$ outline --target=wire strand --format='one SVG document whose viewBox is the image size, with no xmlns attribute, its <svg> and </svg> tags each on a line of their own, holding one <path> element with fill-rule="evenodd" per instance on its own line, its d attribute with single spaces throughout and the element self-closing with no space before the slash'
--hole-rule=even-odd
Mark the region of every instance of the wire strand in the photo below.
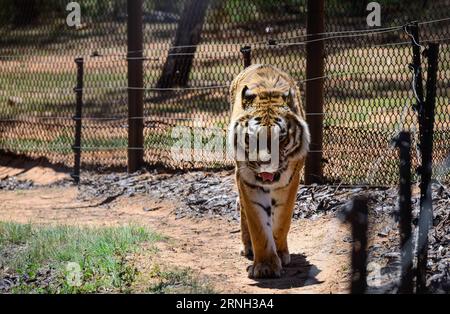
<svg viewBox="0 0 450 314">
<path fill-rule="evenodd" d="M 420 22 L 417 24 L 422 25 L 434 23 L 437 23 L 445 21 L 449 21 L 450 19 L 450 17 L 446 17 L 446 18 L 439 19 L 426 21 Z"/>
<path fill-rule="evenodd" d="M 32 146 L 27 146 L 25 150 L 45 150 L 50 148 L 57 149 L 76 149 L 96 151 L 109 150 L 142 150 L 151 149 L 151 147 L 139 147 L 117 146 L 88 146 L 90 145 L 82 146 L 76 146 L 69 144 L 65 145 L 57 144 L 47 144 L 49 145 Z M 373 148 L 357 149 L 334 149 L 312 150 L 308 151 L 308 153 L 314 153 L 337 152 L 365 152 L 369 151 L 374 152 L 379 150 L 378 146 Z M 6 146 L 0 148 L 0 150 L 6 150 L 11 149 Z M 122 138 L 126 141 L 126 136 Z M 224 153 L 227 152 L 225 148 Z M 193 152 L 196 150 L 192 150 Z"/>
<path fill-rule="evenodd" d="M 284 38 L 284 40 L 288 39 L 304 38 L 322 35 L 334 35 L 341 34 L 364 33 L 380 33 L 384 31 L 391 31 L 400 29 L 405 25 L 396 25 L 398 26 L 384 27 L 386 28 L 368 29 L 350 30 L 336 31 L 326 32 L 307 34 L 295 36 Z M 218 43 L 214 44 L 214 43 L 207 45 L 216 46 L 222 46 L 237 45 L 237 46 L 266 44 L 268 41 L 258 41 L 251 43 L 246 42 L 236 43 Z M 436 23 L 448 20 L 450 20 L 450 17 L 446 18 L 426 21 L 418 23 L 419 25 Z M 187 48 L 191 48 L 198 47 L 198 45 L 179 45 L 177 46 L 169 46 L 169 49 Z"/>
<path fill-rule="evenodd" d="M 167 118 L 160 116 L 156 117 L 148 115 L 150 116 L 141 116 L 131 117 L 123 116 L 101 117 L 94 117 L 86 116 L 81 118 L 72 116 L 60 116 L 32 117 L 25 119 L 0 119 L 0 122 L 10 122 L 29 123 L 33 123 L 33 120 L 73 120 L 102 121 L 125 120 L 143 120 L 147 119 L 152 120 L 155 122 L 167 123 L 167 121 L 159 121 L 158 118 Z M 316 116 L 320 115 L 325 116 L 331 115 L 336 116 L 357 114 L 366 115 L 370 115 L 382 113 L 393 112 L 399 112 L 405 109 L 399 108 L 381 108 L 377 110 L 361 111 L 346 111 L 332 112 L 310 113 L 305 113 L 306 116 Z M 202 121 L 202 119 L 190 118 L 183 118 L 169 117 L 170 120 L 175 121 L 193 121 L 195 122 Z"/>
<path fill-rule="evenodd" d="M 203 90 L 216 89 L 229 88 L 231 84 L 225 84 L 223 85 L 202 86 L 194 87 L 179 87 L 169 88 L 147 87 L 141 87 L 119 86 L 97 86 L 93 87 L 73 88 L 74 92 L 80 91 L 101 90 L 109 89 L 122 90 L 134 90 L 157 91 L 176 91 L 178 92 L 186 90 Z M 367 72 L 358 71 L 360 72 L 347 72 L 333 73 L 326 75 L 303 80 L 299 80 L 298 83 L 303 83 L 314 80 L 338 76 L 343 76 L 353 74 L 363 74 Z M 39 93 L 43 90 L 22 90 L 22 92 L 34 92 Z M 66 91 L 70 89 L 59 88 L 59 90 Z M 4 90 L 0 90 L 0 92 L 9 92 Z M 55 92 L 55 87 L 50 90 Z"/>
</svg>

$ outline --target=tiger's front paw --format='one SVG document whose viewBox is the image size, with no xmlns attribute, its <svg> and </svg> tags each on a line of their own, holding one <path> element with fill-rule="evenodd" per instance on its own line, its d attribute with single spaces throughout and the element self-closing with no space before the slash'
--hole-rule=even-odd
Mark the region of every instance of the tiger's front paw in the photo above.
<svg viewBox="0 0 450 314">
<path fill-rule="evenodd" d="M 281 262 L 277 255 L 272 261 L 269 261 L 257 262 L 250 266 L 249 265 L 248 272 L 248 277 L 251 278 L 277 278 L 281 277 L 281 275 L 282 267 Z"/>
</svg>

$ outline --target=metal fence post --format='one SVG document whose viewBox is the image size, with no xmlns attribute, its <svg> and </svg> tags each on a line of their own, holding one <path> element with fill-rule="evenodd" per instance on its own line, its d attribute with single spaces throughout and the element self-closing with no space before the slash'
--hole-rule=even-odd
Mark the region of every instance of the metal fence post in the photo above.
<svg viewBox="0 0 450 314">
<path fill-rule="evenodd" d="M 83 92 L 84 64 L 84 58 L 76 58 L 75 61 L 77 68 L 77 84 L 74 90 L 76 94 L 76 110 L 75 115 L 73 118 L 75 121 L 75 137 L 74 144 L 72 148 L 74 152 L 74 168 L 72 176 L 76 184 L 79 184 L 80 178 L 81 156 L 81 143 L 82 121 Z"/>
<path fill-rule="evenodd" d="M 324 91 L 324 41 L 320 39 L 324 30 L 324 0 L 307 0 L 307 27 L 308 41 L 306 45 L 307 60 L 306 69 L 306 104 L 307 122 L 310 129 L 311 137 L 310 152 L 307 157 L 305 167 L 305 184 L 319 183 L 323 183 L 323 171 L 322 167 L 323 153 L 322 154 L 323 147 L 322 143 L 323 139 L 323 115 Z M 309 116 L 308 113 L 315 113 Z"/>
<path fill-rule="evenodd" d="M 127 21 L 128 51 L 127 57 L 128 63 L 128 123 L 129 127 L 128 132 L 128 172 L 131 173 L 140 169 L 143 165 L 143 146 L 144 142 L 143 137 L 143 50 L 143 0 L 127 0 L 128 23 Z"/>
<path fill-rule="evenodd" d="M 424 95 L 422 79 L 421 54 L 420 40 L 419 33 L 419 27 L 417 21 L 406 26 L 408 27 L 412 37 L 411 39 L 412 43 L 412 47 L 413 57 L 411 66 L 413 67 L 416 76 L 415 81 L 415 88 L 419 101 L 420 102 L 416 104 L 416 108 L 419 113 L 419 118 L 421 114 L 421 110 L 423 103 L 424 99 Z"/>
<path fill-rule="evenodd" d="M 400 166 L 399 169 L 400 174 L 399 191 L 400 224 L 400 235 L 401 257 L 401 278 L 399 290 L 399 293 L 413 293 L 413 274 L 412 270 L 413 256 L 413 243 L 411 235 L 412 224 L 411 185 L 411 136 L 409 132 L 400 132 L 396 144 L 399 149 Z"/>
<path fill-rule="evenodd" d="M 367 286 L 367 254 L 366 250 L 367 244 L 368 216 L 368 200 L 366 196 L 361 195 L 355 197 L 352 202 L 352 207 L 346 218 L 352 225 L 352 250 L 351 263 L 352 267 L 351 282 L 351 294 L 360 294 L 365 293 Z"/>
<path fill-rule="evenodd" d="M 244 61 L 244 68 L 246 68 L 250 66 L 251 64 L 251 46 L 245 46 L 241 48 L 240 51 L 243 55 Z"/>
<path fill-rule="evenodd" d="M 424 100 L 423 81 L 423 77 L 421 59 L 421 49 L 419 31 L 419 26 L 417 21 L 411 23 L 406 26 L 407 30 L 410 34 L 411 38 L 412 56 L 412 62 L 410 66 L 414 72 L 414 85 L 413 87 L 415 91 L 416 101 L 415 105 L 413 106 L 418 115 L 419 133 L 419 138 L 423 132 L 423 114 Z M 417 175 L 418 173 L 419 175 L 421 170 L 419 166 L 416 170 Z M 416 143 L 417 147 L 420 149 L 421 143 Z"/>
<path fill-rule="evenodd" d="M 432 210 L 432 193 L 431 189 L 432 167 L 433 134 L 434 122 L 434 117 L 436 94 L 436 85 L 438 66 L 439 43 L 430 43 L 427 52 L 428 63 L 426 89 L 426 98 L 423 109 L 422 127 L 423 131 L 421 135 L 421 159 L 420 206 L 419 223 L 417 273 L 417 293 L 423 293 L 427 292 L 426 283 L 426 273 L 428 253 L 428 232 L 432 224 L 433 215 Z"/>
</svg>

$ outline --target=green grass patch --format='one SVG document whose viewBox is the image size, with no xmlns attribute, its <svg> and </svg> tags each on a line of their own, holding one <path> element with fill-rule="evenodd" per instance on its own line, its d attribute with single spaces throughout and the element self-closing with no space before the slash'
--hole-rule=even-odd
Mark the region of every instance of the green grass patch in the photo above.
<svg viewBox="0 0 450 314">
<path fill-rule="evenodd" d="M 12 289 L 12 293 L 90 293 L 110 291 L 127 292 L 137 274 L 137 270 L 129 265 L 126 261 L 129 254 L 138 250 L 140 243 L 151 243 L 164 239 L 160 236 L 142 227 L 128 226 L 101 228 L 74 227 L 68 226 L 48 226 L 42 227 L 29 224 L 21 224 L 0 222 L 0 271 L 7 268 L 20 276 L 19 284 Z M 51 276 L 51 281 L 42 284 L 43 269 Z"/>
<path fill-rule="evenodd" d="M 204 280 L 197 276 L 188 268 L 168 270 L 162 270 L 159 265 L 154 265 L 151 271 L 150 276 L 152 283 L 148 288 L 146 292 L 158 294 L 177 293 L 199 294 L 204 293 L 214 293 L 214 290 L 212 286 L 208 281 Z"/>
<path fill-rule="evenodd" d="M 65 155 L 73 153 L 72 147 L 73 143 L 73 138 L 62 136 L 60 136 L 51 141 L 46 141 L 45 139 L 31 138 L 25 138 L 21 139 L 19 138 L 11 139 L 5 138 L 0 141 L 0 147 L 7 149 L 15 150 L 25 152 L 55 152 L 60 153 Z"/>
</svg>

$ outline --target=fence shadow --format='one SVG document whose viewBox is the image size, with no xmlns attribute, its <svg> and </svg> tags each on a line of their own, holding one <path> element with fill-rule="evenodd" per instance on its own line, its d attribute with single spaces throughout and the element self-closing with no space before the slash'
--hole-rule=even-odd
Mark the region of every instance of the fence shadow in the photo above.
<svg viewBox="0 0 450 314">
<path fill-rule="evenodd" d="M 16 155 L 0 150 L 0 180 L 3 180 L 9 177 L 20 177 L 21 180 L 29 180 L 35 183 L 48 184 L 65 179 L 69 179 L 70 168 L 67 167 L 61 164 L 55 164 L 51 163 L 45 158 L 38 158 L 34 159 L 23 155 Z"/>
<path fill-rule="evenodd" d="M 262 288 L 282 289 L 286 289 L 309 286 L 322 283 L 321 281 L 317 280 L 316 276 L 322 271 L 314 265 L 310 264 L 307 260 L 305 255 L 301 254 L 291 254 L 291 263 L 287 266 L 283 268 L 283 272 L 281 278 L 273 279 L 255 279 L 256 283 L 250 284 Z"/>
</svg>

